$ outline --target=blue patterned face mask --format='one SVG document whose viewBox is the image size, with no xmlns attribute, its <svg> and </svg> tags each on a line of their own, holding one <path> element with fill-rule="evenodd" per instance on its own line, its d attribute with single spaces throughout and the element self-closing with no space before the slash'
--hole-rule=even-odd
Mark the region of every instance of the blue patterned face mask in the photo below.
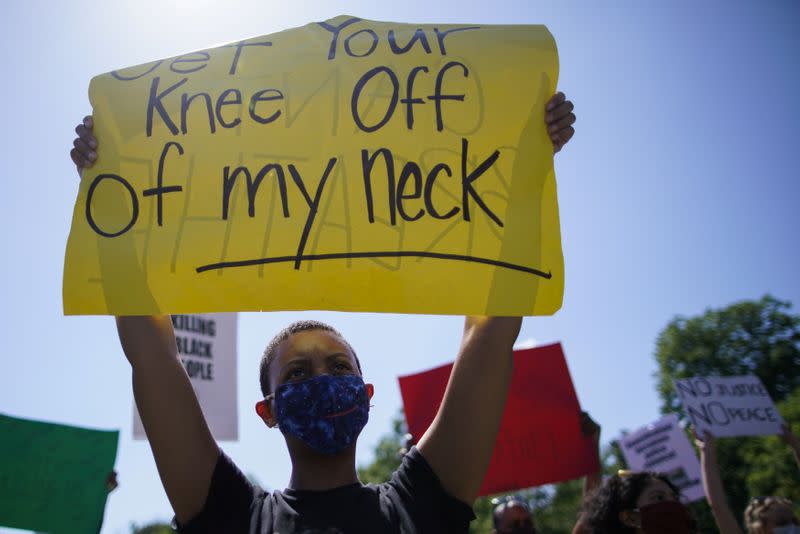
<svg viewBox="0 0 800 534">
<path fill-rule="evenodd" d="M 368 420 L 369 398 L 366 387 L 361 377 L 356 375 L 348 375 L 338 376 L 323 374 L 307 380 L 282 384 L 275 391 L 275 416 L 281 431 L 285 434 L 297 437 L 322 454 L 331 455 L 338 453 L 353 444 Z"/>
</svg>

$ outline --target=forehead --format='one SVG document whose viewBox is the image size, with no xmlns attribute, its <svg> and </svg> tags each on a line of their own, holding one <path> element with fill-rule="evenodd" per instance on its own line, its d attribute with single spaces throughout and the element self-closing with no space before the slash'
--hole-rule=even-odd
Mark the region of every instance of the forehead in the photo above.
<svg viewBox="0 0 800 534">
<path fill-rule="evenodd" d="M 355 364 L 355 357 L 347 343 L 339 336 L 332 332 L 324 330 L 315 329 L 302 331 L 291 335 L 276 347 L 276 354 L 271 366 L 271 371 L 277 371 L 293 360 L 299 358 L 317 359 L 324 358 L 333 354 L 340 353 L 347 355 Z"/>
<path fill-rule="evenodd" d="M 791 507 L 784 503 L 777 502 L 770 505 L 766 512 L 763 515 L 764 518 L 774 521 L 790 519 L 794 517 L 794 513 Z"/>
<path fill-rule="evenodd" d="M 656 496 L 666 495 L 672 498 L 677 498 L 673 490 L 663 481 L 659 479 L 652 479 L 647 485 L 642 492 L 639 499 L 641 501 L 645 501 Z"/>
<path fill-rule="evenodd" d="M 504 507 L 499 521 L 503 526 L 513 524 L 517 522 L 529 520 L 531 517 L 527 509 L 518 504 L 512 504 L 509 506 Z"/>
</svg>

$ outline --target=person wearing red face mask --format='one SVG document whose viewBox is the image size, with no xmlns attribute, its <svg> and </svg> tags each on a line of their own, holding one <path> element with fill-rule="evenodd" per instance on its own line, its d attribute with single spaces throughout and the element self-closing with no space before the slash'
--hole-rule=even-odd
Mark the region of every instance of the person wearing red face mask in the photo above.
<svg viewBox="0 0 800 534">
<path fill-rule="evenodd" d="M 680 492 L 664 474 L 651 472 L 622 472 L 605 481 L 598 491 L 585 503 L 582 518 L 589 532 L 596 534 L 695 534 L 696 526 L 687 509 L 680 501 Z"/>
</svg>

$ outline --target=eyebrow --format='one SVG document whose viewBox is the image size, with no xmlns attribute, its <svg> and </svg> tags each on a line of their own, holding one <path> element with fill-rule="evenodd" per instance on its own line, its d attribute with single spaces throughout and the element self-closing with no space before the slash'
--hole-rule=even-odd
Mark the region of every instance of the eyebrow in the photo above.
<svg viewBox="0 0 800 534">
<path fill-rule="evenodd" d="M 350 355 L 346 353 L 341 352 L 337 352 L 326 356 L 326 361 L 336 360 L 337 359 L 342 358 L 342 357 L 348 361 L 348 363 L 353 363 Z"/>
</svg>

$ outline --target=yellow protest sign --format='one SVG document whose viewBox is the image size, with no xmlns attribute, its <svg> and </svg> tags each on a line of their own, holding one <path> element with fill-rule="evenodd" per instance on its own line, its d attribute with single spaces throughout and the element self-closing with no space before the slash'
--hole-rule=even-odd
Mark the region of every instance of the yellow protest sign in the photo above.
<svg viewBox="0 0 800 534">
<path fill-rule="evenodd" d="M 561 306 L 564 280 L 552 148 L 544 123 L 544 104 L 555 91 L 558 63 L 554 40 L 544 26 L 438 25 L 375 22 L 342 15 L 327 21 L 103 74 L 92 79 L 89 91 L 99 148 L 96 164 L 83 172 L 66 252 L 64 275 L 64 308 L 66 314 L 136 314 L 315 309 L 413 313 L 515 315 L 552 314 Z"/>
</svg>

